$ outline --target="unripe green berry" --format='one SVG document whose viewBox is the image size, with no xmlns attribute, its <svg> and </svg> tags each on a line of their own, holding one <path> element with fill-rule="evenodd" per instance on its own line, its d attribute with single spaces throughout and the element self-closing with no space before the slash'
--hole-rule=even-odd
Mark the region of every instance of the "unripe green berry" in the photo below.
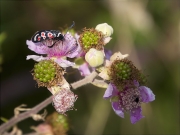
<svg viewBox="0 0 180 135">
<path fill-rule="evenodd" d="M 121 61 L 115 65 L 114 70 L 118 75 L 118 78 L 124 80 L 128 79 L 129 78 L 131 74 L 131 70 L 129 65 L 126 63 L 122 61 Z"/>
<path fill-rule="evenodd" d="M 79 42 L 81 45 L 82 49 L 86 52 L 92 48 L 99 49 L 97 50 L 102 50 L 104 46 L 104 43 L 102 39 L 103 39 L 103 35 L 102 32 L 98 31 L 93 28 L 91 29 L 84 29 L 84 32 L 80 35 Z"/>
<path fill-rule="evenodd" d="M 130 60 L 126 59 L 114 59 L 109 69 L 109 74 L 111 82 L 117 86 L 117 88 L 123 90 L 124 86 L 128 85 L 133 84 L 134 79 L 135 80 L 139 82 L 141 84 L 143 84 L 146 80 L 145 76 L 143 76 L 143 75 L 133 64 Z"/>
<path fill-rule="evenodd" d="M 34 66 L 34 70 L 35 78 L 42 82 L 47 83 L 45 82 L 50 82 L 55 76 L 56 72 L 56 68 L 55 68 L 53 63 L 47 60 L 43 60 L 45 61 L 42 61 L 38 63 Z"/>
<path fill-rule="evenodd" d="M 41 77 L 40 76 L 40 74 L 36 73 L 35 76 L 37 78 Z"/>
</svg>

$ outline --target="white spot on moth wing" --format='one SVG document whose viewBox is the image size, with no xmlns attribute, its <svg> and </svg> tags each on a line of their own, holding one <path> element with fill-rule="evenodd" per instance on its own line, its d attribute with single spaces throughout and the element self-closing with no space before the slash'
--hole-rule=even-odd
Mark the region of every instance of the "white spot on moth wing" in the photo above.
<svg viewBox="0 0 180 135">
<path fill-rule="evenodd" d="M 58 38 L 60 34 L 61 35 L 60 31 L 57 36 Z"/>
<path fill-rule="evenodd" d="M 54 37 L 56 37 L 56 35 L 57 34 L 53 33 Z"/>
<path fill-rule="evenodd" d="M 38 35 L 39 36 L 39 34 L 38 34 L 37 33 L 34 37 L 34 41 L 36 41 Z"/>
</svg>

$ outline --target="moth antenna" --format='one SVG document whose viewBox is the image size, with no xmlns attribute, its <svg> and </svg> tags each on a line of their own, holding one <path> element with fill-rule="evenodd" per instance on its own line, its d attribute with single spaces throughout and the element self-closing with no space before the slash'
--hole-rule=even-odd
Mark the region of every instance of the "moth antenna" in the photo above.
<svg viewBox="0 0 180 135">
<path fill-rule="evenodd" d="M 75 22 L 73 20 L 73 24 L 68 28 L 68 30 L 75 26 Z"/>
<path fill-rule="evenodd" d="M 73 27 L 74 27 L 75 23 L 74 20 L 72 24 L 69 28 L 68 28 L 64 36 L 66 35 L 69 30 Z"/>
</svg>

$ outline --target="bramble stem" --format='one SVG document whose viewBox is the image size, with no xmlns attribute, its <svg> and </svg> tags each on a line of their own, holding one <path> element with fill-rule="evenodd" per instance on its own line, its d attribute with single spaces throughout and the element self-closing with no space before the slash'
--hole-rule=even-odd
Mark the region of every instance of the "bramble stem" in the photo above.
<svg viewBox="0 0 180 135">
<path fill-rule="evenodd" d="M 1 134 L 12 127 L 13 126 L 19 122 L 32 116 L 32 114 L 36 114 L 41 110 L 51 103 L 52 101 L 53 96 L 50 96 L 50 97 L 40 103 L 30 110 L 27 111 L 19 114 L 19 115 L 15 117 L 15 116 L 11 118 L 8 122 L 5 123 L 0 126 L 0 134 Z M 93 71 L 95 72 L 93 72 L 88 76 L 87 76 L 83 79 L 74 83 L 71 84 L 71 85 L 74 90 L 77 89 L 77 88 L 92 82 L 95 77 L 97 76 L 97 72 Z"/>
<path fill-rule="evenodd" d="M 71 85 L 74 90 L 77 89 L 77 88 L 92 82 L 97 75 L 97 72 L 93 71 L 95 72 L 93 72 L 88 76 L 87 76 L 83 79 L 73 83 Z"/>
</svg>

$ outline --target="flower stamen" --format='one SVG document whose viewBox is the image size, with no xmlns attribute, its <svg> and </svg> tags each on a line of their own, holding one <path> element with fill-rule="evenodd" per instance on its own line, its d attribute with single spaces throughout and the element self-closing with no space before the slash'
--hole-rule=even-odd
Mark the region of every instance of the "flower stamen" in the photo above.
<svg viewBox="0 0 180 135">
<path fill-rule="evenodd" d="M 142 98 L 138 89 L 136 88 L 131 88 L 120 92 L 119 97 L 120 101 L 119 99 L 119 106 L 123 109 L 121 110 L 128 111 L 126 112 L 133 110 L 131 109 L 136 108 L 140 106 L 142 101 Z"/>
</svg>

